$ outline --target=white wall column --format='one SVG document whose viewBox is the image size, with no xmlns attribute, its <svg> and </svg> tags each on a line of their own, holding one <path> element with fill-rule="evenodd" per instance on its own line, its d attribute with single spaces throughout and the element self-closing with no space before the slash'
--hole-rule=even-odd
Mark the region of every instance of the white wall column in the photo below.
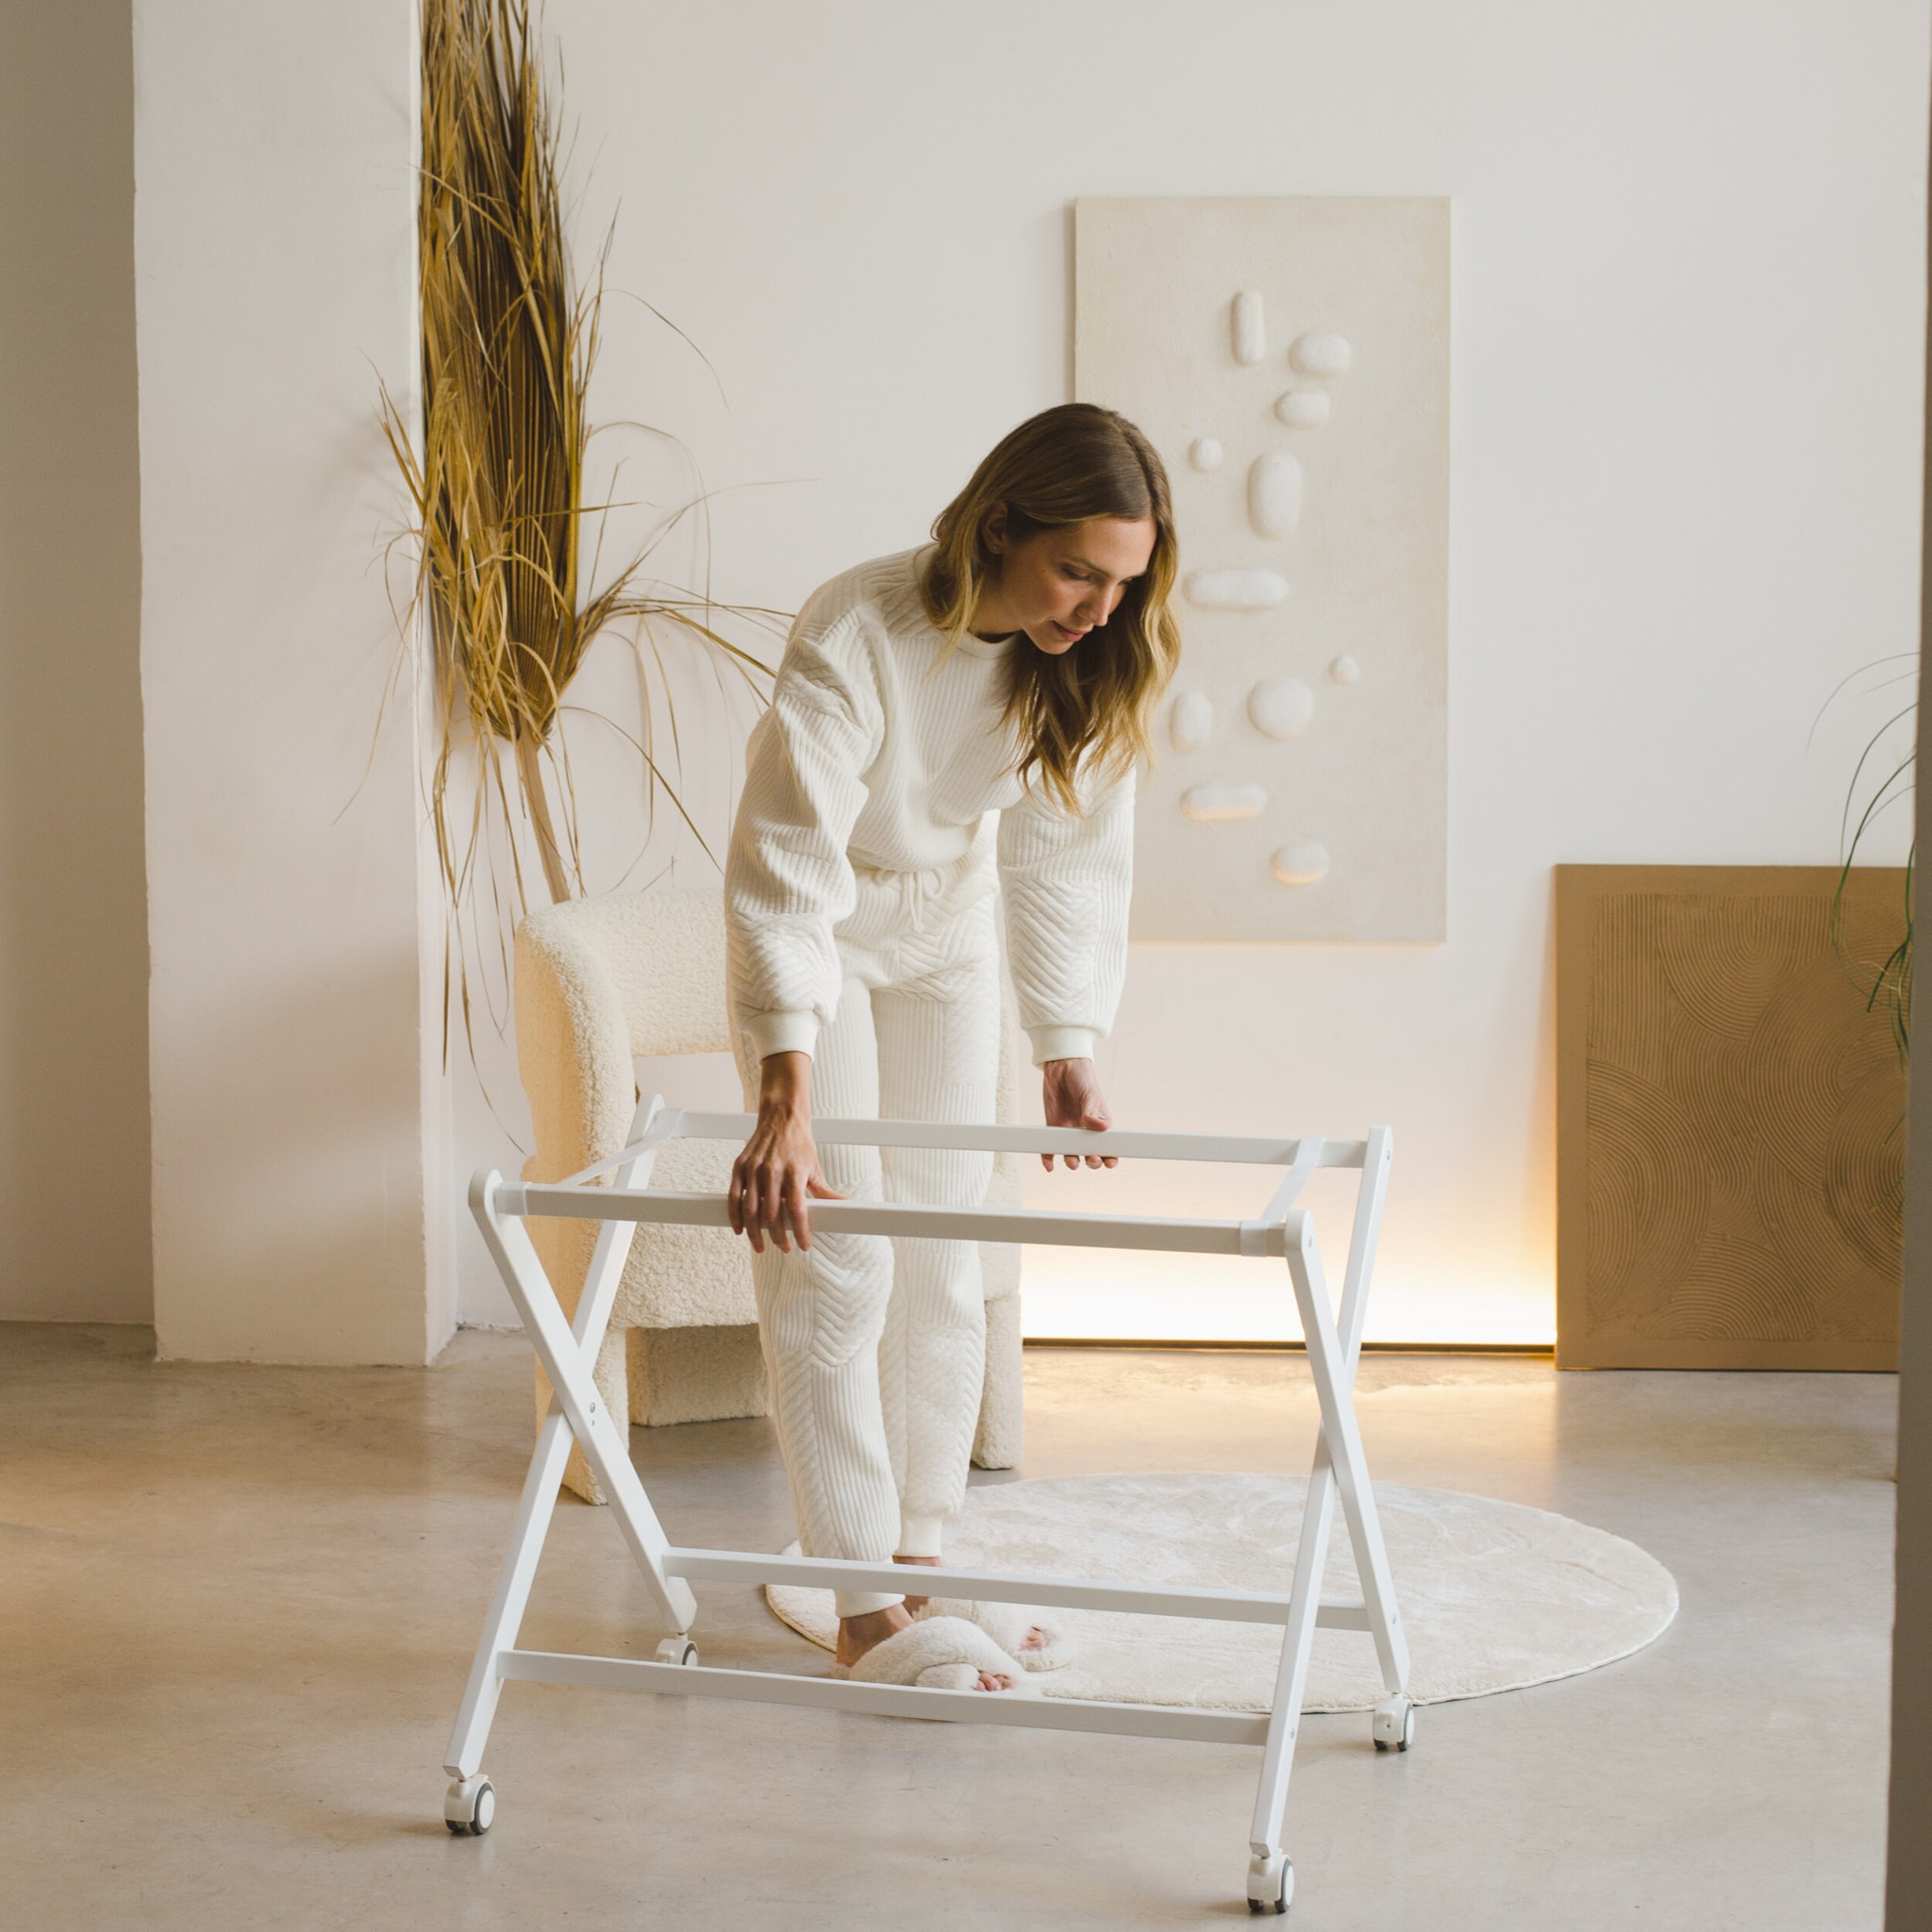
<svg viewBox="0 0 1932 1932">
<path fill-rule="evenodd" d="M 340 0 L 326 8 L 265 8 L 233 0 L 135 0 L 136 249 L 143 537 L 142 641 L 150 924 L 155 1313 L 163 1356 L 293 1361 L 422 1362 L 450 1332 L 447 1174 L 435 998 L 434 874 L 425 862 L 414 716 L 406 679 L 376 724 L 397 641 L 378 546 L 401 520 L 399 491 L 376 425 L 377 380 L 412 398 L 418 383 L 413 256 L 418 41 L 408 0 Z"/>
</svg>

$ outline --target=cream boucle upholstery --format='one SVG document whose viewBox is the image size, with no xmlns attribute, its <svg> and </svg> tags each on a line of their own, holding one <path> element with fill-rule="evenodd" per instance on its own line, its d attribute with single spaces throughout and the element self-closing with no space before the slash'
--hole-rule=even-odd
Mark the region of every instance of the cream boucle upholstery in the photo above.
<svg viewBox="0 0 1932 1932">
<path fill-rule="evenodd" d="M 633 1058 L 727 1051 L 723 892 L 714 887 L 608 895 L 560 904 L 526 917 L 515 938 L 515 1018 L 519 1068 L 532 1114 L 537 1150 L 522 1170 L 526 1180 L 557 1180 L 622 1149 L 636 1108 Z M 594 1374 L 610 1412 L 649 1424 L 764 1414 L 767 1407 L 746 1249 L 725 1230 L 639 1226 Z M 986 1378 L 974 1458 L 983 1467 L 1011 1467 L 1019 1460 L 1021 1403 L 1018 1248 L 988 1245 L 983 1256 L 989 1323 Z M 567 1312 L 574 1311 L 596 1234 L 595 1223 L 536 1219 L 531 1236 Z M 673 1141 L 658 1152 L 653 1183 L 677 1189 L 718 1191 L 725 1187 L 735 1144 Z M 1012 1119 L 1014 1016 L 1004 1026 L 999 1114 Z M 1018 1204 L 1020 1162 L 1000 1157 L 988 1202 Z M 592 1502 L 602 1500 L 580 1451 L 574 1449 L 565 1484 Z M 539 1418 L 548 1406 L 549 1387 L 538 1370 Z"/>
</svg>

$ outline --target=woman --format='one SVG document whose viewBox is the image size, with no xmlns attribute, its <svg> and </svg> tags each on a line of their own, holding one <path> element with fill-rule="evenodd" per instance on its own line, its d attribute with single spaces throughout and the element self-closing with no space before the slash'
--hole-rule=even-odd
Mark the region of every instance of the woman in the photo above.
<svg viewBox="0 0 1932 1932">
<path fill-rule="evenodd" d="M 976 1243 L 811 1233 L 811 1198 L 880 1198 L 960 1207 L 983 1204 L 991 1154 L 814 1146 L 812 1107 L 834 1116 L 992 1120 L 1001 1014 L 995 907 L 1003 907 L 1010 967 L 1051 1125 L 1104 1129 L 1109 1115 L 1093 1077 L 1092 1048 L 1111 1024 L 1124 974 L 1135 761 L 1146 750 L 1146 716 L 1178 659 L 1178 632 L 1168 607 L 1177 553 L 1165 470 L 1142 433 L 1112 411 L 1075 403 L 1038 414 L 1000 441 L 935 524 L 930 546 L 861 565 L 814 592 L 792 629 L 769 710 L 755 730 L 725 871 L 730 1003 L 742 1078 L 758 1124 L 731 1171 L 730 1223 L 750 1239 L 761 1338 L 803 1550 L 808 1555 L 936 1564 L 944 1523 L 962 1504 L 983 1374 L 984 1315 Z M 986 1607 L 955 1606 L 1008 1638 L 1007 1650 L 954 1618 L 914 1624 L 924 1598 L 839 1591 L 838 1666 L 861 1676 L 999 1690 L 1024 1690 L 1022 1665 L 1052 1662 L 1050 1635 Z"/>
</svg>

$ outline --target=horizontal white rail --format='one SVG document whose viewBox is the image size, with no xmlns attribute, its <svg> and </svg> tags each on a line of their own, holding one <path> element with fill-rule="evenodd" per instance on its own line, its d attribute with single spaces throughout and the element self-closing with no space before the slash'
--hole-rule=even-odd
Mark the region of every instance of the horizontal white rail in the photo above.
<svg viewBox="0 0 1932 1932">
<path fill-rule="evenodd" d="M 1158 1585 L 1126 1585 L 1044 1576 L 1022 1576 L 966 1569 L 908 1566 L 841 1559 L 672 1547 L 661 1561 L 666 1574 L 694 1578 L 776 1582 L 829 1590 L 905 1590 L 915 1584 L 922 1594 L 1000 1602 L 1178 1616 L 1279 1625 L 1287 1622 L 1291 1599 L 1281 1594 Z"/>
<path fill-rule="evenodd" d="M 1288 1623 L 1291 1599 L 1282 1594 L 1153 1584 L 1132 1585 L 922 1565 L 908 1576 L 907 1566 L 891 1563 L 672 1546 L 660 1562 L 665 1574 L 691 1579 L 774 1582 L 827 1590 L 902 1590 L 914 1581 L 921 1594 L 1032 1605 L 1279 1625 Z M 1366 1606 L 1359 1600 L 1324 1599 L 1319 1607 L 1322 1626 L 1368 1630 Z"/>
<path fill-rule="evenodd" d="M 991 1121 L 851 1121 L 840 1115 L 825 1115 L 811 1122 L 811 1137 L 833 1148 L 961 1148 L 976 1154 L 1109 1154 L 1124 1161 L 1221 1161 L 1241 1167 L 1293 1167 L 1303 1141 L 1257 1134 L 1136 1134 L 1118 1127 L 1094 1135 L 1080 1126 L 1002 1126 Z M 651 1122 L 651 1130 L 638 1145 L 654 1145 L 666 1140 L 747 1140 L 758 1118 L 749 1113 L 698 1113 L 666 1107 Z M 1324 1140 L 1315 1167 L 1359 1167 L 1369 1155 L 1367 1140 Z M 636 1157 L 636 1148 L 627 1148 L 609 1161 Z M 600 1163 L 582 1172 L 593 1175 L 611 1163 Z"/>
<path fill-rule="evenodd" d="M 506 1679 L 843 1709 L 863 1714 L 1200 1741 L 1260 1745 L 1266 1741 L 1268 1719 L 1247 1713 L 1067 1699 L 1022 1697 L 978 1691 L 956 1691 L 610 1657 L 508 1649 L 497 1654 L 497 1675 Z"/>
<path fill-rule="evenodd" d="M 1270 1165 L 1292 1165 L 1302 1143 L 1299 1139 L 1038 1127 L 991 1124 L 952 1124 L 828 1117 L 812 1120 L 814 1140 L 828 1144 L 949 1148 L 1018 1153 L 1067 1152 L 1124 1158 Z M 689 1139 L 745 1140 L 756 1123 L 755 1115 L 683 1111 L 669 1134 Z M 1361 1168 L 1366 1155 L 1366 1141 L 1328 1141 L 1318 1164 L 1324 1167 Z"/>
<path fill-rule="evenodd" d="M 1285 1253 L 1282 1226 L 1242 1222 L 972 1208 L 938 1208 L 905 1203 L 813 1201 L 809 1204 L 813 1231 L 1037 1244 L 1280 1257 Z M 728 1227 L 728 1204 L 723 1193 L 587 1187 L 575 1184 L 502 1182 L 494 1194 L 498 1209 L 509 1215 Z"/>
<path fill-rule="evenodd" d="M 813 1138 L 822 1144 L 939 1148 L 1025 1154 L 1064 1153 L 1129 1158 L 1286 1166 L 1299 1164 L 1305 1141 L 1299 1138 L 1224 1136 L 1039 1127 L 991 1124 L 947 1124 L 823 1116 L 812 1121 Z M 587 1180 L 610 1171 L 643 1149 L 675 1138 L 744 1141 L 757 1122 L 754 1115 L 659 1108 L 642 1141 L 569 1177 L 566 1184 Z M 1316 1168 L 1361 1169 L 1366 1158 L 1367 1141 L 1309 1139 L 1317 1151 L 1307 1165 Z"/>
</svg>

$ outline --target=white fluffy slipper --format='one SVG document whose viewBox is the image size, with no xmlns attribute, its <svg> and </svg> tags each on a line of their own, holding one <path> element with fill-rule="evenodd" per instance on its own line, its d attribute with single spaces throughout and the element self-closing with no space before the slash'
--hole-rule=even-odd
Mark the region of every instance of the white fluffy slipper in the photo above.
<svg viewBox="0 0 1932 1932">
<path fill-rule="evenodd" d="M 1013 1681 L 1009 1692 L 986 1694 L 1041 1695 L 1038 1686 L 1027 1682 L 1025 1671 L 981 1629 L 961 1618 L 921 1618 L 865 1653 L 854 1666 L 833 1665 L 833 1674 L 852 1680 L 950 1690 L 974 1690 L 982 1671 L 1003 1675 Z"/>
<path fill-rule="evenodd" d="M 1075 1659 L 1079 1646 L 1059 1627 L 1043 1620 L 1024 1606 L 991 1601 L 931 1598 L 915 1616 L 919 1621 L 938 1617 L 960 1619 L 975 1625 L 1031 1672 L 1058 1670 Z M 1044 1642 L 1038 1648 L 1024 1648 L 1029 1630 L 1038 1626 Z"/>
</svg>

